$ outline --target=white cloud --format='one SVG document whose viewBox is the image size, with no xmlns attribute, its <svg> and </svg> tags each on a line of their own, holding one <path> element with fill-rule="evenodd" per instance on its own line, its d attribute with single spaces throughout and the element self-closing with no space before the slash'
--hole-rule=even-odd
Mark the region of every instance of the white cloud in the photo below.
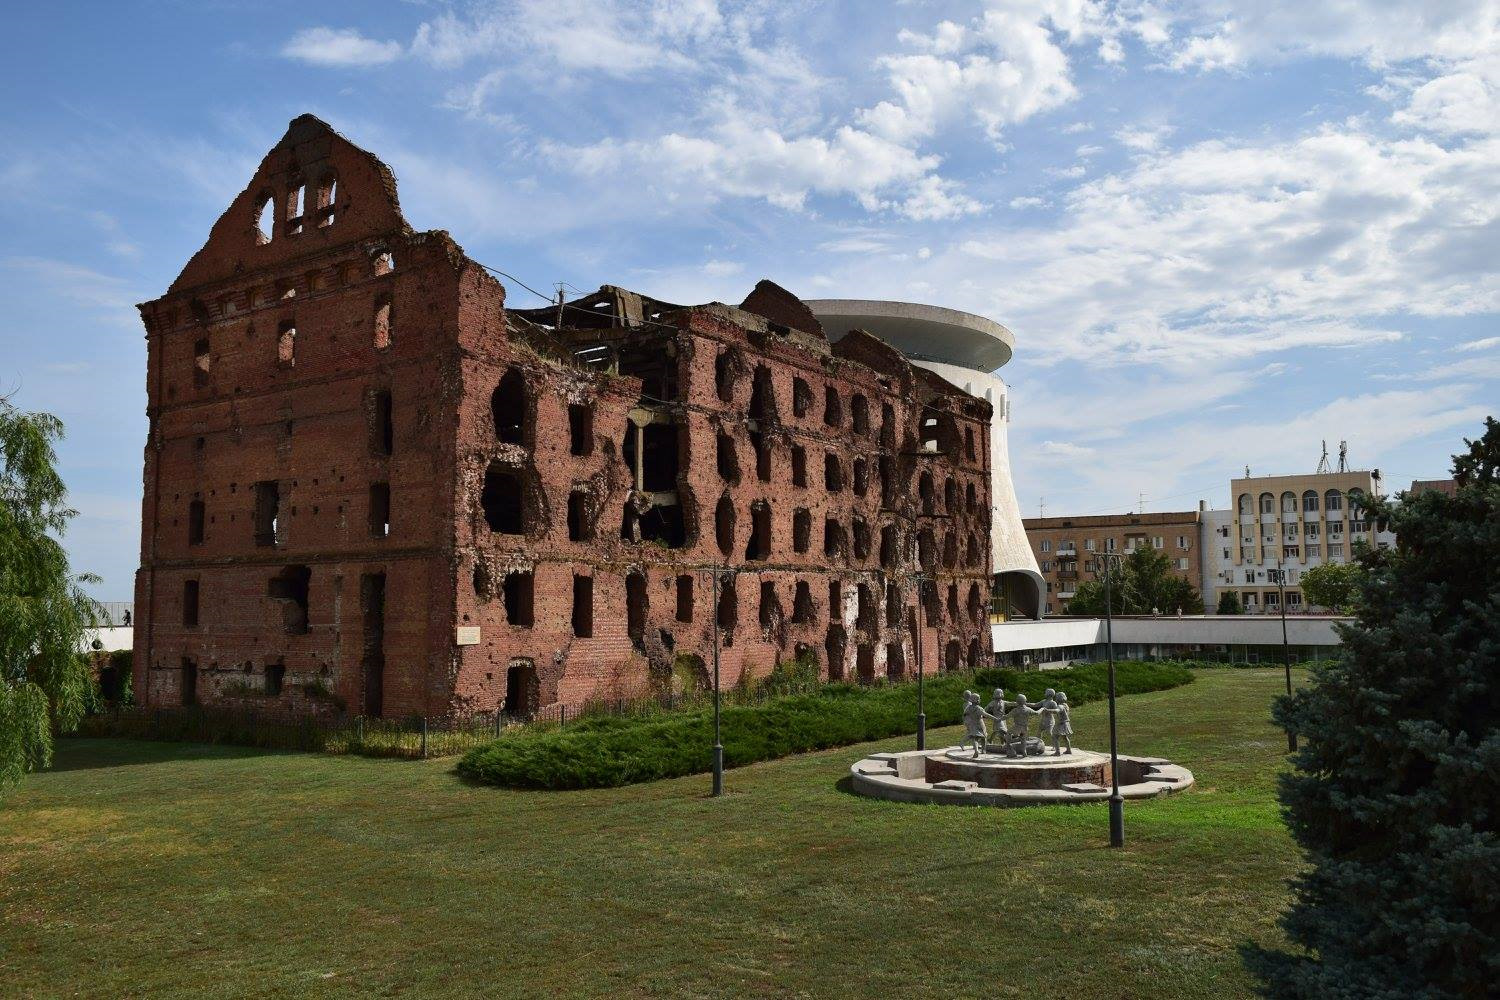
<svg viewBox="0 0 1500 1000">
<path fill-rule="evenodd" d="M 380 41 L 365 37 L 356 29 L 337 29 L 319 26 L 300 30 L 285 43 L 281 50 L 282 56 L 315 65 L 331 67 L 352 67 L 382 65 L 400 58 L 403 53 L 402 44 L 394 41 Z"/>
<path fill-rule="evenodd" d="M 1044 440 L 1034 449 L 1033 453 L 1045 456 L 1074 459 L 1091 457 L 1096 454 L 1096 449 L 1069 442 L 1048 440 Z"/>
<path fill-rule="evenodd" d="M 1049 204 L 1044 198 L 1033 196 L 1019 196 L 1011 199 L 1008 203 L 1009 207 L 1013 209 L 1020 210 L 1043 207 Z"/>
<path fill-rule="evenodd" d="M 703 265 L 703 272 L 710 277 L 726 277 L 738 274 L 744 270 L 744 265 L 738 262 L 719 260 L 710 260 Z"/>
<path fill-rule="evenodd" d="M 1473 352 L 1489 350 L 1500 346 L 1500 336 L 1496 336 L 1468 341 L 1455 346 L 1454 350 L 1461 352 Z"/>
<path fill-rule="evenodd" d="M 1127 128 L 1116 131 L 1113 137 L 1122 145 L 1137 152 L 1150 152 L 1156 150 L 1166 136 L 1170 135 L 1173 130 L 1170 126 L 1157 126 L 1155 127 L 1145 127 Z"/>
</svg>

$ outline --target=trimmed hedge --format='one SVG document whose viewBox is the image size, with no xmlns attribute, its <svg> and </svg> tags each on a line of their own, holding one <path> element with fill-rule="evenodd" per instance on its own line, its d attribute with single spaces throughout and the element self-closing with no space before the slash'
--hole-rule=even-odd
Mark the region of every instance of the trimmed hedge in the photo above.
<svg viewBox="0 0 1500 1000">
<path fill-rule="evenodd" d="M 509 787 L 553 790 L 618 786 L 704 772 L 712 767 L 712 711 L 695 710 L 642 718 L 584 717 L 566 726 L 531 726 L 518 728 L 464 755 L 457 767 L 460 774 L 477 781 Z M 870 687 L 830 683 L 814 693 L 783 697 L 762 705 L 726 707 L 721 714 L 725 767 L 734 767 L 789 755 L 914 733 L 917 696 L 916 684 L 906 684 Z M 929 727 L 952 725 L 961 721 L 962 693 L 967 687 L 981 692 L 986 701 L 995 686 L 1036 699 L 1050 686 L 1067 692 L 1072 706 L 1105 697 L 1108 677 L 1103 664 L 1089 664 L 1058 671 L 1020 673 L 996 669 L 936 676 L 926 682 L 925 703 Z M 1123 694 L 1160 690 L 1191 682 L 1192 672 L 1174 664 L 1126 662 L 1117 664 L 1117 692 Z"/>
</svg>

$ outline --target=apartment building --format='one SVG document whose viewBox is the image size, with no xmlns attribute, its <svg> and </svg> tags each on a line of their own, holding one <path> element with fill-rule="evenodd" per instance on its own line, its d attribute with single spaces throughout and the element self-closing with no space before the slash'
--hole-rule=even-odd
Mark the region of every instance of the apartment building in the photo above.
<svg viewBox="0 0 1500 1000">
<path fill-rule="evenodd" d="M 1231 509 L 1204 512 L 1206 604 L 1211 611 L 1225 592 L 1236 592 L 1246 613 L 1280 613 L 1281 592 L 1275 571 L 1285 570 L 1285 596 L 1288 613 L 1323 610 L 1306 604 L 1300 586 L 1302 575 L 1312 566 L 1350 561 L 1357 543 L 1386 548 L 1396 540 L 1391 532 L 1379 532 L 1365 514 L 1363 498 L 1382 495 L 1379 470 L 1358 470 L 1297 475 L 1235 478 L 1231 482 Z"/>
<path fill-rule="evenodd" d="M 1200 511 L 1191 511 L 1027 518 L 1022 522 L 1044 580 L 1043 602 L 1045 614 L 1064 614 L 1081 581 L 1092 579 L 1101 567 L 1098 555 L 1105 553 L 1125 554 L 1146 546 L 1163 552 L 1171 559 L 1174 569 L 1196 589 L 1202 592 L 1203 570 L 1200 559 Z"/>
</svg>

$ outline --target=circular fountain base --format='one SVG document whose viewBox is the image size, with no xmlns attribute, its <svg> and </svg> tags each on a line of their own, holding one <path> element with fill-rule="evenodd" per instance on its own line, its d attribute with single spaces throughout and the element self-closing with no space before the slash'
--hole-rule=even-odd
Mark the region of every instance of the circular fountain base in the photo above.
<svg viewBox="0 0 1500 1000">
<path fill-rule="evenodd" d="M 1055 756 L 1049 748 L 1042 755 L 1007 756 L 999 746 L 993 745 L 976 757 L 972 748 L 951 747 L 939 750 L 873 754 L 851 767 L 853 789 L 861 794 L 898 801 L 985 805 L 1019 805 L 1103 800 L 1109 797 L 1112 779 L 1109 755 L 1079 749 Z M 1120 792 L 1124 798 L 1146 798 L 1169 794 L 1192 786 L 1192 772 L 1159 758 L 1118 755 Z"/>
</svg>

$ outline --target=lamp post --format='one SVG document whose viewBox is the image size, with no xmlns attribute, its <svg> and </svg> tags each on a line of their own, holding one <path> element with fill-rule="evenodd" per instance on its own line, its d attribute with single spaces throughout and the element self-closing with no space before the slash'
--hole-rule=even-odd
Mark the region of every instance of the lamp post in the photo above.
<svg viewBox="0 0 1500 1000">
<path fill-rule="evenodd" d="M 1100 554 L 1103 562 L 1106 603 L 1106 639 L 1108 670 L 1108 694 L 1112 791 L 1109 800 L 1110 846 L 1122 847 L 1124 843 L 1123 800 L 1119 786 L 1116 699 L 1116 683 L 1112 631 L 1112 597 L 1111 566 L 1120 558 L 1113 554 Z"/>
<path fill-rule="evenodd" d="M 920 751 L 925 750 L 925 732 L 926 722 L 924 700 L 924 664 L 922 652 L 922 622 L 925 574 L 919 571 L 915 576 L 917 584 L 917 597 L 916 622 L 914 640 L 914 651 L 917 661 L 918 684 L 917 739 L 916 748 Z"/>
<path fill-rule="evenodd" d="M 1290 696 L 1292 692 L 1292 684 L 1290 670 L 1291 662 L 1288 637 L 1285 586 L 1285 573 L 1282 560 L 1278 559 L 1277 567 L 1274 571 L 1278 588 L 1282 628 L 1286 695 Z M 1295 731 L 1289 727 L 1287 732 L 1288 752 L 1296 752 L 1299 747 Z"/>
<path fill-rule="evenodd" d="M 719 607 L 720 598 L 719 589 L 719 568 L 716 564 L 713 569 L 713 606 L 711 612 L 713 619 L 713 728 L 714 732 L 713 755 L 712 796 L 721 796 L 723 792 L 723 748 L 721 736 L 720 642 Z"/>
</svg>

